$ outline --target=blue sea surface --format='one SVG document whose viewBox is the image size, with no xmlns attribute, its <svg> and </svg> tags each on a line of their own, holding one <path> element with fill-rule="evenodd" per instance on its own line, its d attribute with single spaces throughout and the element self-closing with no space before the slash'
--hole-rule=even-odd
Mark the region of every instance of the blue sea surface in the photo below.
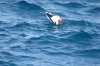
<svg viewBox="0 0 100 66">
<path fill-rule="evenodd" d="M 100 0 L 0 0 L 0 66 L 100 66 Z M 45 14 L 45 10 L 46 10 L 52 13 L 58 14 L 63 20 L 63 25 L 62 23 L 59 27 L 55 27 L 47 18 Z"/>
</svg>

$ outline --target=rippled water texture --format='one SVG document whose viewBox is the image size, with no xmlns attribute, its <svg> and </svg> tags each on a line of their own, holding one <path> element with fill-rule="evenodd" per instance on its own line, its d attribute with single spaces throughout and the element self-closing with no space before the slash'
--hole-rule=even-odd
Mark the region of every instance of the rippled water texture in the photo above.
<svg viewBox="0 0 100 66">
<path fill-rule="evenodd" d="M 100 0 L 0 0 L 0 66 L 100 66 Z M 61 25 L 57 28 L 51 23 L 50 22 L 45 15 L 45 9 L 53 13 L 57 14 L 61 16 L 63 20 L 63 24 Z"/>
</svg>

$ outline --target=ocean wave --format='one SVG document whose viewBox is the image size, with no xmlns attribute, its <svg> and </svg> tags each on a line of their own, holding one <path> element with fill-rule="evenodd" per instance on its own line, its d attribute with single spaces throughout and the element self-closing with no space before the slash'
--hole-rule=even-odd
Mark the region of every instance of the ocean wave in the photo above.
<svg viewBox="0 0 100 66">
<path fill-rule="evenodd" d="M 88 27 L 86 26 L 91 27 L 92 25 L 92 23 L 87 21 L 81 20 L 67 20 L 66 24 L 67 23 L 69 25 L 77 26 L 75 25 L 80 26 L 81 26 Z"/>
<path fill-rule="evenodd" d="M 18 7 L 18 10 L 16 12 L 18 15 L 23 17 L 24 18 L 31 18 L 36 19 L 36 16 L 45 15 L 43 14 L 44 10 L 43 8 L 37 5 L 29 3 L 25 1 L 21 1 L 17 3 Z M 38 18 L 40 18 L 39 16 Z"/>
<path fill-rule="evenodd" d="M 34 30 L 33 25 L 30 24 L 26 22 L 20 22 L 22 23 L 18 23 L 14 25 L 9 27 L 5 27 L 5 29 L 7 29 L 9 31 L 20 32 L 18 33 L 22 32 L 22 33 L 26 31 L 27 32 L 32 30 L 33 28 Z"/>
<path fill-rule="evenodd" d="M 84 41 L 81 43 L 84 43 L 86 41 L 90 42 L 87 40 L 91 40 L 92 39 L 92 35 L 86 32 L 82 31 L 81 31 L 79 32 L 78 32 L 68 37 L 68 40 L 71 40 L 73 43 L 73 41 L 78 42 Z M 79 41 L 77 40 L 82 39 Z"/>
<path fill-rule="evenodd" d="M 22 6 L 23 9 L 34 10 L 44 10 L 44 9 L 37 5 L 30 3 L 29 3 L 26 1 L 20 1 L 19 0 L 18 5 Z"/>
<path fill-rule="evenodd" d="M 18 23 L 15 25 L 11 27 L 14 28 L 14 27 L 17 28 L 23 28 L 27 27 L 25 28 L 29 27 L 33 27 L 34 26 L 26 22 L 22 22 L 20 23 L 18 25 Z"/>
<path fill-rule="evenodd" d="M 15 2 L 10 4 L 8 3 L 1 3 L 0 5 L 2 6 L 0 8 L 2 9 L 0 11 L 5 13 L 3 14 L 5 15 L 6 14 L 7 16 L 8 12 L 11 16 L 13 13 L 13 16 L 17 17 L 15 16 L 26 18 L 31 18 L 36 19 L 36 15 L 37 16 L 43 15 L 44 17 L 44 9 L 41 7 L 37 5 L 30 3 L 29 3 L 26 1 L 18 1 L 20 2 Z M 37 17 L 40 18 L 42 17 Z"/>
<path fill-rule="evenodd" d="M 67 22 L 62 25 L 66 26 L 64 25 L 68 26 L 66 27 L 61 26 L 63 27 L 62 30 L 63 28 L 76 30 L 81 31 L 87 31 L 85 32 L 90 31 L 90 33 L 98 33 L 99 35 L 100 32 L 99 31 L 100 25 L 99 27 L 100 24 L 99 23 L 95 23 L 83 20 L 69 20 L 67 19 L 63 21 Z M 72 27 L 73 27 L 73 28 L 72 29 Z"/>
<path fill-rule="evenodd" d="M 6 34 L 2 33 L 0 35 L 1 42 L 2 41 L 6 39 L 9 39 L 10 35 L 5 33 Z"/>
<path fill-rule="evenodd" d="M 60 5 L 64 7 L 71 8 L 82 8 L 86 7 L 86 6 L 80 3 L 74 2 L 71 2 L 62 4 L 58 3 L 54 3 Z"/>
<path fill-rule="evenodd" d="M 64 36 L 64 37 L 61 38 L 58 40 L 60 43 L 64 44 L 65 42 L 66 44 L 70 44 L 70 43 L 75 44 L 79 46 L 82 45 L 85 46 L 85 45 L 90 45 L 93 37 L 92 36 L 94 35 L 88 33 L 83 31 L 74 32 L 74 33 L 73 32 L 69 34 Z M 88 41 L 86 42 L 86 41 Z M 80 39 L 81 39 L 81 40 Z M 80 40 L 80 41 L 79 41 Z M 79 45 L 78 44 L 79 44 Z"/>
<path fill-rule="evenodd" d="M 100 66 L 100 63 L 97 63 L 100 61 L 99 57 L 100 53 L 99 45 L 100 43 L 100 32 L 99 13 L 100 12 L 99 1 L 97 0 L 72 0 L 65 0 L 61 1 L 55 0 L 40 1 L 26 0 L 0 0 L 0 46 L 0 60 L 1 66 L 40 66 L 45 64 L 47 66 L 62 66 L 60 65 L 67 66 L 73 66 L 75 63 L 76 65 L 75 66 L 81 66 L 79 65 L 89 66 L 90 63 L 93 66 L 95 66 L 94 62 L 99 64 L 97 65 Z M 63 22 L 60 26 L 56 27 L 47 19 L 45 13 L 45 9 L 46 9 L 51 12 L 55 12 L 55 14 L 57 14 L 62 17 Z M 26 63 L 26 62 L 30 62 L 31 63 Z M 38 62 L 41 62 L 39 65 Z M 70 59 L 70 60 L 67 59 L 71 58 Z M 97 4 L 99 5 L 94 5 Z M 66 61 L 61 61 L 64 60 Z"/>
<path fill-rule="evenodd" d="M 100 3 L 100 0 L 84 0 L 88 3 Z"/>
<path fill-rule="evenodd" d="M 37 41 L 41 40 L 42 36 L 41 38 L 39 37 L 32 37 L 34 38 L 30 38 L 26 41 L 24 42 L 26 43 L 30 43 L 28 44 L 32 43 L 36 43 L 34 42 Z"/>
<path fill-rule="evenodd" d="M 16 23 L 15 25 L 7 27 L 5 27 L 6 30 L 10 32 L 11 31 L 12 31 L 19 34 L 19 36 L 23 36 L 24 34 L 29 33 L 30 34 L 31 33 L 35 34 L 33 33 L 39 34 L 36 32 L 40 32 L 40 30 L 42 34 L 43 33 L 45 32 L 44 28 L 45 29 L 43 25 L 45 24 L 41 25 L 37 23 L 33 23 L 33 24 L 25 22 L 18 22 L 20 23 Z M 41 28 L 43 29 L 40 29 Z"/>
<path fill-rule="evenodd" d="M 2 65 L 3 66 L 18 66 L 16 64 L 9 62 L 4 61 L 0 61 L 0 62 Z"/>
<path fill-rule="evenodd" d="M 8 26 L 11 26 L 11 24 L 6 22 L 7 21 L 0 21 L 0 26 L 2 29 Z"/>
<path fill-rule="evenodd" d="M 89 10 L 87 11 L 93 14 L 100 14 L 100 7 L 96 7 L 92 8 Z"/>
<path fill-rule="evenodd" d="M 19 1 L 22 1 L 20 0 L 0 0 L 0 3 L 15 3 Z"/>
<path fill-rule="evenodd" d="M 78 56 L 90 57 L 95 58 L 93 57 L 98 58 L 100 57 L 99 53 L 100 55 L 100 49 L 88 49 L 90 50 L 86 50 L 80 51 L 80 50 L 73 53 Z"/>
<path fill-rule="evenodd" d="M 1 54 L 5 56 L 14 56 L 12 54 L 6 51 L 1 51 L 0 54 Z"/>
<path fill-rule="evenodd" d="M 61 55 L 66 56 L 67 55 L 71 55 L 71 53 L 63 52 L 57 51 L 51 50 L 53 51 L 45 50 L 40 50 L 43 52 L 48 55 L 55 56 L 63 56 Z"/>
</svg>

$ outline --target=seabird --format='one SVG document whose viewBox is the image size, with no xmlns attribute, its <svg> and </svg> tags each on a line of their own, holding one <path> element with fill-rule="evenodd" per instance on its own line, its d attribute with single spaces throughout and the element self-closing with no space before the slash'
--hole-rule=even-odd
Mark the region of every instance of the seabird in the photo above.
<svg viewBox="0 0 100 66">
<path fill-rule="evenodd" d="M 59 16 L 46 11 L 46 15 L 49 20 L 54 24 L 58 26 L 59 25 L 62 23 L 62 20 Z"/>
</svg>

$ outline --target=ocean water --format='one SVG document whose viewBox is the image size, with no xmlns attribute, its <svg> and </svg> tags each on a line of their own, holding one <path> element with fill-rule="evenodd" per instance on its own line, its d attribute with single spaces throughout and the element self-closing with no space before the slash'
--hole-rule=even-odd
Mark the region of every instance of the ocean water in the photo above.
<svg viewBox="0 0 100 66">
<path fill-rule="evenodd" d="M 100 66 L 100 0 L 0 0 L 0 66 Z M 47 18 L 45 14 L 45 9 L 50 12 L 57 14 L 63 19 L 63 24 L 56 28 Z"/>
</svg>

